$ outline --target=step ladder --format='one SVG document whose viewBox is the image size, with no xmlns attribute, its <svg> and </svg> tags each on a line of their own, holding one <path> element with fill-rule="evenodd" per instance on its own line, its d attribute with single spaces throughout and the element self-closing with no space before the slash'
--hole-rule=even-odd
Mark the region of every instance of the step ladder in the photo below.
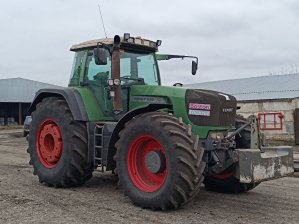
<svg viewBox="0 0 299 224">
<path fill-rule="evenodd" d="M 101 164 L 102 170 L 102 172 L 104 172 L 104 168 L 102 164 L 102 160 L 103 144 L 103 132 L 104 124 L 95 124 L 94 131 L 94 169 L 96 169 L 99 164 Z"/>
</svg>

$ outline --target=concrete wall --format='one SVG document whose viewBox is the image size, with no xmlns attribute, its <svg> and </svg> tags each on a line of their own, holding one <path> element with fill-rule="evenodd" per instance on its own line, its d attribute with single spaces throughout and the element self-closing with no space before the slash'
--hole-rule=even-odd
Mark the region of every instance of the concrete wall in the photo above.
<svg viewBox="0 0 299 224">
<path fill-rule="evenodd" d="M 283 115 L 282 121 L 283 127 L 282 125 L 282 130 L 262 130 L 261 132 L 265 134 L 266 144 L 270 145 L 295 145 L 294 126 L 294 114 L 295 108 L 299 108 L 299 102 L 298 97 L 294 99 L 290 99 L 278 101 L 276 100 L 261 101 L 253 102 L 238 102 L 238 106 L 242 108 L 236 112 L 242 115 L 247 118 L 248 116 L 253 114 L 256 115 L 259 113 L 277 112 L 281 112 Z"/>
</svg>

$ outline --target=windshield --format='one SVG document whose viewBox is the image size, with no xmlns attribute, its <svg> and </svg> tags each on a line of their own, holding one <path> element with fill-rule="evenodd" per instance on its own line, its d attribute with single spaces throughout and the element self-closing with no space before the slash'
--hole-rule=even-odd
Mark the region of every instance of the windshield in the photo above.
<svg viewBox="0 0 299 224">
<path fill-rule="evenodd" d="M 120 67 L 121 85 L 128 85 L 137 83 L 135 79 L 143 78 L 145 85 L 159 85 L 159 81 L 158 76 L 156 63 L 154 53 L 146 54 L 141 53 L 121 52 L 120 61 Z M 107 50 L 107 65 L 96 65 L 94 59 L 93 50 L 89 50 L 87 59 L 86 64 L 84 81 L 88 82 L 92 81 L 96 81 L 102 85 L 106 87 L 107 85 L 107 79 L 111 78 L 111 57 Z"/>
<path fill-rule="evenodd" d="M 154 53 L 147 54 L 137 53 L 125 52 L 121 52 L 120 67 L 121 72 L 121 76 L 125 79 L 121 79 L 123 84 L 136 81 L 136 79 L 140 78 L 144 78 L 145 85 L 159 85 L 159 82 L 157 72 L 157 68 L 154 56 Z"/>
</svg>

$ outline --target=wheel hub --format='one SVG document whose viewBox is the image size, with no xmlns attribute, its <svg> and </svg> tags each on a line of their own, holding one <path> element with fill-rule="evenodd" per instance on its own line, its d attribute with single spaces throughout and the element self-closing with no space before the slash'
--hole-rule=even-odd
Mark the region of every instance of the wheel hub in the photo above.
<svg viewBox="0 0 299 224">
<path fill-rule="evenodd" d="M 157 139 L 151 136 L 147 135 L 141 135 L 134 140 L 129 149 L 127 157 L 128 171 L 131 178 L 136 187 L 145 192 L 153 192 L 161 188 L 166 178 L 167 172 L 167 161 L 166 154 L 162 146 Z"/>
<path fill-rule="evenodd" d="M 48 119 L 42 123 L 39 128 L 36 141 L 37 141 L 37 147 L 38 155 L 42 164 L 48 168 L 52 168 L 56 166 L 61 158 L 62 152 L 63 147 L 62 136 L 60 129 L 56 122 L 50 119 Z"/>
<path fill-rule="evenodd" d="M 166 166 L 166 160 L 164 154 L 160 151 L 151 151 L 149 152 L 148 152 L 145 158 L 145 164 L 146 168 L 150 173 L 155 174 L 160 172 L 164 170 Z"/>
</svg>

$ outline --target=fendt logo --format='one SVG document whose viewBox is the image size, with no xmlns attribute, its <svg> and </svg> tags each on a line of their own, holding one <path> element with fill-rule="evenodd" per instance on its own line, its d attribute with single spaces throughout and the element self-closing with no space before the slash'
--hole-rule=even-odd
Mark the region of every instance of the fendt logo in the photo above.
<svg viewBox="0 0 299 224">
<path fill-rule="evenodd" d="M 222 111 L 225 112 L 232 112 L 233 110 L 233 108 L 223 108 Z"/>
<path fill-rule="evenodd" d="M 211 105 L 209 104 L 202 104 L 190 103 L 189 106 L 190 109 L 196 109 L 207 110 L 211 110 Z"/>
</svg>

